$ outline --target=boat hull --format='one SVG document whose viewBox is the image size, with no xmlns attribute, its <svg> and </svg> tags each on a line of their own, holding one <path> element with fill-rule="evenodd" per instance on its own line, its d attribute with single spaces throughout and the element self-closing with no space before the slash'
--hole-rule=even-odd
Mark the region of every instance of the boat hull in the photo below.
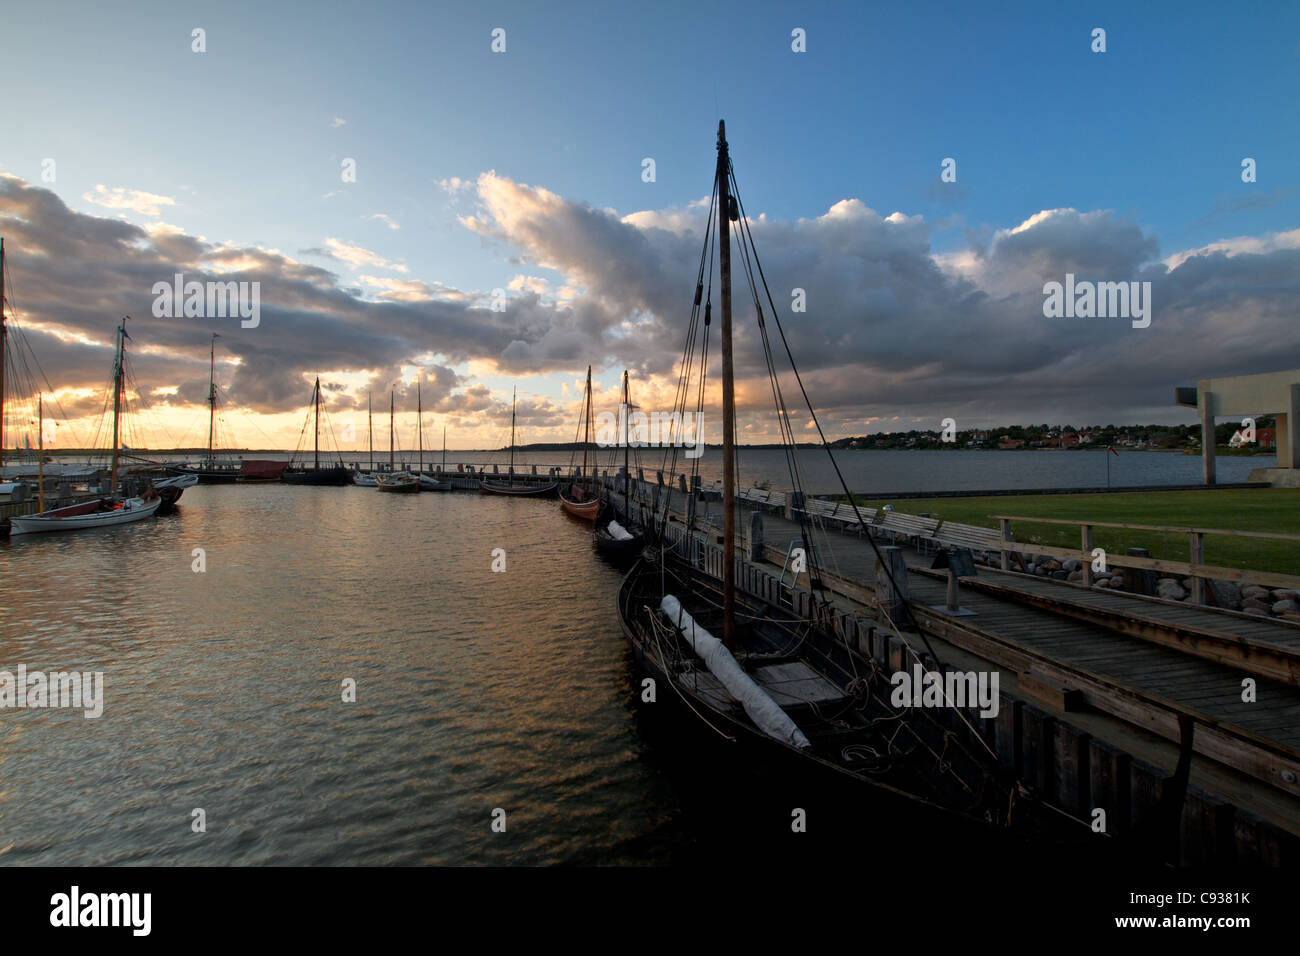
<svg viewBox="0 0 1300 956">
<path fill-rule="evenodd" d="M 148 500 L 134 498 L 110 509 L 105 509 L 102 501 L 81 504 L 46 512 L 36 515 L 11 518 L 10 536 L 27 534 L 90 529 L 136 522 L 153 517 L 163 503 L 161 497 Z"/>
<path fill-rule="evenodd" d="M 599 496 L 592 498 L 579 498 L 574 493 L 585 493 L 585 489 L 575 485 L 571 487 L 569 496 L 560 491 L 559 496 L 562 509 L 568 514 L 576 518 L 587 521 L 594 522 L 601 509 L 601 501 Z"/>
<path fill-rule="evenodd" d="M 480 481 L 479 493 L 515 497 L 527 497 L 550 498 L 556 495 L 558 488 L 557 482 L 539 486 L 529 485 L 519 485 L 484 481 Z"/>
<path fill-rule="evenodd" d="M 295 472 L 285 471 L 281 479 L 285 484 L 320 486 L 343 486 L 353 483 L 349 470 L 341 466 L 331 468 L 311 469 Z"/>
<path fill-rule="evenodd" d="M 376 486 L 379 492 L 406 494 L 418 493 L 421 489 L 420 481 L 411 475 L 392 475 L 376 477 Z"/>
<path fill-rule="evenodd" d="M 235 483 L 239 477 L 239 471 L 235 469 L 212 469 L 194 468 L 183 466 L 167 466 L 166 471 L 170 474 L 177 476 L 191 476 L 196 477 L 199 483 L 209 484 L 224 483 Z"/>
<path fill-rule="evenodd" d="M 421 490 L 426 491 L 450 491 L 453 487 L 451 481 L 443 481 L 435 479 L 427 475 L 421 474 L 418 477 Z"/>
</svg>

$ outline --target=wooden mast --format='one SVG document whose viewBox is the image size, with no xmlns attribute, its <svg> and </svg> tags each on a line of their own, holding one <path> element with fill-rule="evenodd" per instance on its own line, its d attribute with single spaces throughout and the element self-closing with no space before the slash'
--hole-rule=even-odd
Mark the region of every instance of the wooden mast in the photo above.
<svg viewBox="0 0 1300 956">
<path fill-rule="evenodd" d="M 6 352 L 7 340 L 7 330 L 5 312 L 5 264 L 4 241 L 0 236 L 0 466 L 4 461 L 4 440 L 3 436 L 4 422 L 5 371 L 7 362 Z"/>
<path fill-rule="evenodd" d="M 631 408 L 627 369 L 623 376 L 625 414 L 624 443 L 625 456 L 624 465 L 625 478 L 624 485 L 624 501 L 625 507 L 624 520 L 630 523 L 630 503 L 629 440 L 630 416 Z"/>
<path fill-rule="evenodd" d="M 729 160 L 728 145 L 725 136 L 725 121 L 719 120 L 717 176 L 719 200 L 718 215 L 721 312 L 722 383 L 723 399 L 723 482 L 722 505 L 724 516 L 723 618 L 723 641 L 729 648 L 734 645 L 735 565 L 735 459 L 734 436 L 735 418 L 731 299 L 730 225 Z"/>
<path fill-rule="evenodd" d="M 210 471 L 213 467 L 213 446 L 215 402 L 215 339 L 218 335 L 213 332 L 210 347 L 210 387 L 209 392 L 210 418 L 207 466 Z"/>
<path fill-rule="evenodd" d="M 512 421 L 510 445 L 510 453 L 508 474 L 513 485 L 513 473 L 515 434 L 517 387 L 512 389 Z"/>
<path fill-rule="evenodd" d="M 124 344 L 126 336 L 125 325 L 128 317 L 124 317 L 118 332 L 114 377 L 113 442 L 111 461 L 110 488 L 110 497 L 117 497 L 117 477 L 120 441 L 120 411 L 121 395 L 124 372 Z"/>
<path fill-rule="evenodd" d="M 588 451 L 590 439 L 591 407 L 591 367 L 589 364 L 587 372 L 584 412 L 584 450 L 583 469 L 582 473 L 584 486 L 591 486 L 588 476 Z"/>
<path fill-rule="evenodd" d="M 390 392 L 390 472 L 394 471 L 394 418 L 395 396 L 395 389 Z"/>
<path fill-rule="evenodd" d="M 446 427 L 444 423 L 443 438 L 442 463 L 442 471 L 446 472 Z"/>
<path fill-rule="evenodd" d="M 370 391 L 368 389 L 368 439 L 370 463 L 370 472 L 374 473 L 373 442 L 373 421 L 372 400 Z"/>
<path fill-rule="evenodd" d="M 38 391 L 38 514 L 44 513 L 45 509 L 44 480 L 43 475 L 43 397 Z"/>
<path fill-rule="evenodd" d="M 314 393 L 314 469 L 319 471 L 319 377 L 315 378 Z"/>
<path fill-rule="evenodd" d="M 422 403 L 420 387 L 420 383 L 417 378 L 417 426 L 419 450 L 419 469 L 417 474 L 423 474 L 423 456 L 422 433 Z"/>
</svg>

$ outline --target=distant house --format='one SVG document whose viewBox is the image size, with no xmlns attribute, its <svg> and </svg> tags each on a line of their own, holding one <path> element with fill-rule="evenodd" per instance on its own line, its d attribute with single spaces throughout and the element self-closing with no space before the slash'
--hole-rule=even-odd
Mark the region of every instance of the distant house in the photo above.
<svg viewBox="0 0 1300 956">
<path fill-rule="evenodd" d="M 1275 447 L 1276 428 L 1261 428 L 1256 430 L 1255 443 L 1261 449 Z M 1250 443 L 1245 440 L 1242 430 L 1238 429 L 1233 435 L 1229 442 L 1230 448 L 1239 448 Z"/>
<path fill-rule="evenodd" d="M 1011 438 L 1005 435 L 1001 437 L 998 448 L 1006 450 L 1022 448 L 1026 440 Z"/>
<path fill-rule="evenodd" d="M 1060 443 L 1060 447 L 1077 447 L 1080 443 L 1080 439 L 1078 434 L 1071 430 L 1066 430 L 1061 434 Z"/>
</svg>

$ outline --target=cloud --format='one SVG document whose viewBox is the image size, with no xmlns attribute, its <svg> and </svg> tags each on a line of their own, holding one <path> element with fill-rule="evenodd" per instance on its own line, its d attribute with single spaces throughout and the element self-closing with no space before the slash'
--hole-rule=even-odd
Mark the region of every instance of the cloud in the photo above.
<svg viewBox="0 0 1300 956">
<path fill-rule="evenodd" d="M 334 117 L 331 121 L 331 128 L 338 128 L 346 125 L 346 120 L 342 118 L 338 117 Z"/>
<path fill-rule="evenodd" d="M 377 220 L 383 223 L 391 230 L 400 230 L 400 225 L 384 213 L 376 213 L 364 218 L 371 220 Z"/>
<path fill-rule="evenodd" d="M 453 197 L 474 188 L 475 184 L 475 180 L 466 180 L 454 176 L 452 177 L 440 179 L 435 181 L 437 185 L 447 193 Z"/>
<path fill-rule="evenodd" d="M 390 262 L 376 253 L 359 246 L 346 243 L 336 238 L 327 238 L 325 243 L 328 251 L 323 253 L 348 264 L 354 267 L 361 266 L 368 266 L 403 273 L 408 272 L 408 268 L 404 264 Z"/>
<path fill-rule="evenodd" d="M 121 187 L 107 188 L 102 184 L 97 184 L 92 191 L 84 193 L 82 197 L 85 201 L 111 209 L 127 210 L 151 217 L 161 216 L 161 206 L 175 206 L 175 200 L 171 197 Z"/>
</svg>

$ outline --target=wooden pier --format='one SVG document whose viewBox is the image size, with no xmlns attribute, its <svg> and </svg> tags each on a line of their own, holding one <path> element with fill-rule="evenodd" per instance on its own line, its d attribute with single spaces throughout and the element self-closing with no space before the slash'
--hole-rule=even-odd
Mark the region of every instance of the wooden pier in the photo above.
<svg viewBox="0 0 1300 956">
<path fill-rule="evenodd" d="M 808 591 L 808 574 L 792 575 L 788 556 L 804 543 L 800 524 L 776 510 L 742 500 L 735 523 L 741 534 L 736 573 L 743 590 L 806 615 L 827 614 L 846 641 L 887 671 L 939 666 L 926 649 L 931 646 L 944 667 L 1000 673 L 1001 707 L 995 720 L 965 715 L 1009 769 L 1048 803 L 1080 822 L 1117 837 L 1149 828 L 1166 788 L 1174 787 L 1178 815 L 1161 850 L 1168 863 L 1275 866 L 1300 864 L 1300 624 L 982 566 L 956 579 L 953 595 L 947 570 L 932 568 L 937 555 L 933 521 L 889 513 L 892 546 L 876 538 L 900 569 L 898 596 L 878 576 L 876 553 L 852 522 L 835 520 L 822 503 L 806 511 L 823 532 L 812 542 L 826 597 Z M 721 517 L 714 495 L 633 479 L 635 507 L 650 509 L 671 491 L 666 547 L 680 547 L 699 564 L 721 575 Z M 970 529 L 982 533 L 965 546 L 995 548 L 1003 536 L 991 529 Z M 1191 766 L 1185 791 L 1175 779 L 1181 749 L 1187 751 Z M 909 612 L 885 617 L 891 599 L 901 599 Z M 605 476 L 607 488 L 622 493 L 621 478 Z M 952 732 L 969 732 L 953 714 Z"/>
</svg>

